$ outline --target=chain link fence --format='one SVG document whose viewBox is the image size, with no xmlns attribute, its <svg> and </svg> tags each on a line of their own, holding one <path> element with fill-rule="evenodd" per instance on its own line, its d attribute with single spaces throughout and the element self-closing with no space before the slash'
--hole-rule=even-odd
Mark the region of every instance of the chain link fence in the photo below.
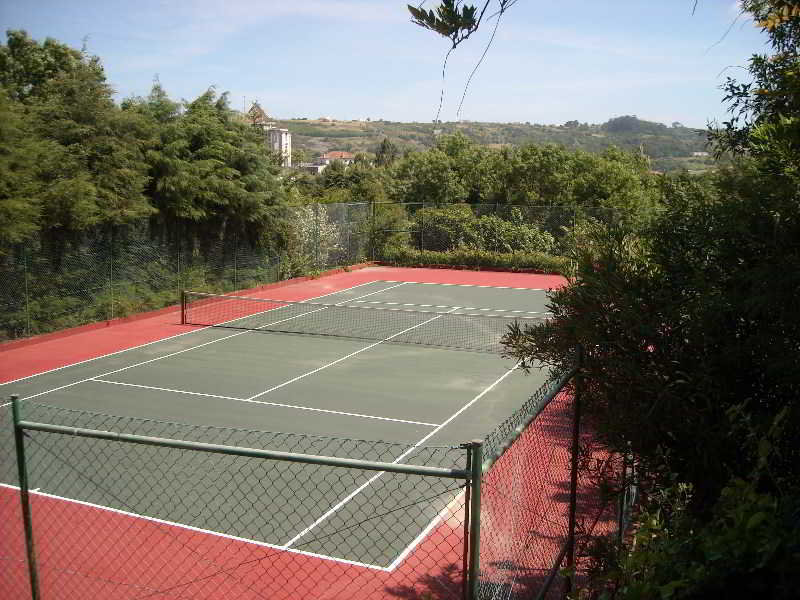
<svg viewBox="0 0 800 600">
<path fill-rule="evenodd" d="M 312 204 L 285 208 L 282 217 L 286 228 L 279 249 L 258 246 L 239 235 L 221 233 L 215 238 L 188 242 L 179 236 L 170 240 L 155 236 L 146 224 L 115 227 L 87 233 L 83 238 L 54 247 L 41 238 L 0 251 L 0 342 L 30 336 L 175 305 L 182 289 L 211 292 L 230 292 L 370 260 L 391 260 L 391 252 L 401 248 L 444 251 L 465 247 L 503 253 L 534 251 L 552 255 L 563 253 L 577 225 L 591 221 L 612 222 L 619 217 L 615 210 L 594 208 L 517 206 L 498 204 L 454 205 L 378 203 L 352 203 L 348 204 Z"/>
<path fill-rule="evenodd" d="M 0 341 L 21 338 L 93 322 L 102 321 L 177 304 L 182 289 L 221 292 L 240 290 L 322 270 L 363 261 L 369 256 L 369 204 L 330 204 L 289 207 L 286 212 L 286 247 L 280 251 L 252 245 L 243 237 L 231 235 L 196 243 L 154 237 L 146 225 L 111 228 L 88 233 L 83 239 L 52 248 L 42 239 L 0 250 Z"/>
<path fill-rule="evenodd" d="M 480 443 L 440 447 L 190 425 L 77 411 L 30 402 L 20 403 L 21 419 L 15 427 L 7 408 L 1 413 L 3 455 L 14 456 L 13 429 L 26 471 L 19 479 L 12 461 L 3 461 L 0 494 L 0 535 L 4 539 L 0 593 L 13 598 L 340 598 L 374 598 L 503 600 L 564 597 L 559 567 L 575 565 L 575 533 L 609 532 L 617 526 L 614 511 L 598 489 L 598 472 L 613 478 L 619 465 L 590 444 L 590 431 L 578 434 L 574 372 L 557 373 Z M 26 556 L 26 539 L 30 542 L 39 596 L 32 595 Z M 27 537 L 22 507 L 30 508 Z"/>
</svg>

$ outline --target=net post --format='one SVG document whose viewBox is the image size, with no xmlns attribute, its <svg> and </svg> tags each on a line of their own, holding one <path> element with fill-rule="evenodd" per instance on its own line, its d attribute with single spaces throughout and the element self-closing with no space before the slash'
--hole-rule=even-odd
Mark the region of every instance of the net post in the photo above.
<svg viewBox="0 0 800 600">
<path fill-rule="evenodd" d="M 180 302 L 181 322 L 182 326 L 186 324 L 186 305 L 187 301 L 186 296 L 186 290 L 182 289 L 180 291 Z"/>
<path fill-rule="evenodd" d="M 468 600 L 468 588 L 470 524 L 471 520 L 470 508 L 471 502 L 471 486 L 468 481 L 465 481 L 464 510 L 463 536 L 462 559 L 462 600 Z M 469 443 L 460 444 L 460 448 L 466 450 L 466 469 L 467 473 L 471 474 L 472 462 L 471 464 L 472 455 Z"/>
<path fill-rule="evenodd" d="M 466 596 L 467 600 L 477 600 L 480 569 L 480 535 L 481 513 L 481 486 L 483 470 L 483 440 L 474 440 L 465 445 L 468 453 L 469 475 L 468 487 L 470 495 L 469 500 L 469 530 L 468 540 L 464 541 L 468 543 L 468 558 Z"/>
<path fill-rule="evenodd" d="M 581 369 L 583 365 L 584 352 L 583 346 L 579 344 L 576 349 L 577 357 L 576 363 L 577 369 L 574 378 L 573 413 L 573 425 L 571 439 L 570 493 L 569 498 L 569 507 L 566 562 L 567 576 L 565 580 L 565 596 L 572 592 L 574 576 L 575 533 L 577 500 L 578 457 L 579 449 L 580 427 L 582 383 Z"/>
<path fill-rule="evenodd" d="M 40 598 L 34 541 L 28 482 L 27 465 L 25 456 L 24 433 L 20 426 L 19 395 L 12 395 L 10 399 L 12 404 L 12 411 L 20 494 L 21 509 L 23 521 L 31 595 L 32 600 L 39 600 Z"/>
<path fill-rule="evenodd" d="M 109 320 L 113 320 L 114 316 L 114 238 L 114 226 L 110 225 L 110 238 L 108 258 L 109 258 L 109 311 L 108 316 Z"/>
<path fill-rule="evenodd" d="M 376 260 L 376 247 L 375 249 L 377 232 L 376 229 L 376 202 L 373 197 L 370 202 L 371 206 L 371 215 L 370 238 L 370 244 L 371 258 L 373 262 Z"/>
<path fill-rule="evenodd" d="M 29 247 L 27 243 L 23 248 L 23 261 L 24 275 L 25 297 L 26 329 L 26 336 L 32 336 L 33 334 L 31 326 L 31 316 L 30 303 L 29 282 L 30 275 L 29 260 Z"/>
</svg>

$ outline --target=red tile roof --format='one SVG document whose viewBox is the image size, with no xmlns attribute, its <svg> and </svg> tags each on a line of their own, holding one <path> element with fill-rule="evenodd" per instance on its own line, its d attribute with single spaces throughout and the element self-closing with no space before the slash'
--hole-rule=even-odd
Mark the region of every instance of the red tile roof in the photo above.
<svg viewBox="0 0 800 600">
<path fill-rule="evenodd" d="M 323 155 L 323 158 L 328 159 L 353 159 L 355 155 L 349 152 L 341 151 L 331 151 Z"/>
</svg>

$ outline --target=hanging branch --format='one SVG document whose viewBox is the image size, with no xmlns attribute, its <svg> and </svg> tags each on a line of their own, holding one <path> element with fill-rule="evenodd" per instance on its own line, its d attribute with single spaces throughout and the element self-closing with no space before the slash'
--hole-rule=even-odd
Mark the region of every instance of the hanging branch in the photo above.
<svg viewBox="0 0 800 600">
<path fill-rule="evenodd" d="M 407 5 L 412 17 L 413 23 L 447 38 L 451 41 L 451 46 L 444 59 L 442 71 L 442 85 L 439 105 L 434 123 L 438 123 L 443 103 L 444 91 L 444 83 L 448 58 L 452 52 L 459 44 L 470 37 L 479 27 L 492 0 L 486 0 L 479 14 L 475 6 L 469 5 L 461 6 L 461 0 L 445 0 L 434 10 L 424 10 L 421 3 L 418 7 Z M 458 111 L 459 115 L 470 82 L 492 43 L 497 27 L 497 23 L 490 41 L 481 58 L 468 78 Z M 499 10 L 490 17 L 499 16 L 510 6 L 518 0 L 498 0 Z"/>
<path fill-rule="evenodd" d="M 412 17 L 412 22 L 424 28 L 435 32 L 451 40 L 451 49 L 455 49 L 459 44 L 471 36 L 479 27 L 485 13 L 492 0 L 486 0 L 481 12 L 476 18 L 477 10 L 475 6 L 469 5 L 459 6 L 460 2 L 456 0 L 443 0 L 441 5 L 434 10 L 427 11 L 420 7 L 408 5 L 408 9 Z M 509 0 L 500 0 L 501 7 Z"/>
<path fill-rule="evenodd" d="M 465 85 L 456 115 L 457 119 L 460 119 L 461 112 L 466 96 L 468 89 L 473 77 L 482 63 L 493 42 L 502 16 L 505 10 L 505 6 L 501 6 L 501 10 L 496 13 L 497 19 L 496 23 L 489 40 L 480 58 L 471 72 Z M 511 0 L 511 5 L 517 0 Z"/>
</svg>

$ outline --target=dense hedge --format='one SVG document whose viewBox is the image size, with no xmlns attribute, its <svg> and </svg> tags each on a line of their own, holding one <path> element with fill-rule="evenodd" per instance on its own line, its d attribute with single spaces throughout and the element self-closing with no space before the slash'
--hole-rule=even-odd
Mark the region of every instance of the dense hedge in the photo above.
<svg viewBox="0 0 800 600">
<path fill-rule="evenodd" d="M 438 251 L 449 251 L 465 247 L 500 253 L 516 252 L 533 253 L 551 253 L 556 241 L 550 233 L 540 230 L 536 225 L 525 222 L 521 208 L 513 206 L 508 220 L 494 215 L 477 216 L 470 204 L 452 204 L 443 206 L 424 208 L 416 212 L 414 216 L 412 235 L 417 248 Z"/>
<path fill-rule="evenodd" d="M 445 252 L 412 249 L 407 247 L 395 247 L 385 249 L 380 261 L 399 266 L 429 266 L 438 265 L 520 271 L 531 270 L 549 273 L 567 274 L 570 270 L 570 261 L 564 257 L 549 255 L 537 252 L 523 252 L 503 253 L 465 248 L 460 248 Z"/>
</svg>

